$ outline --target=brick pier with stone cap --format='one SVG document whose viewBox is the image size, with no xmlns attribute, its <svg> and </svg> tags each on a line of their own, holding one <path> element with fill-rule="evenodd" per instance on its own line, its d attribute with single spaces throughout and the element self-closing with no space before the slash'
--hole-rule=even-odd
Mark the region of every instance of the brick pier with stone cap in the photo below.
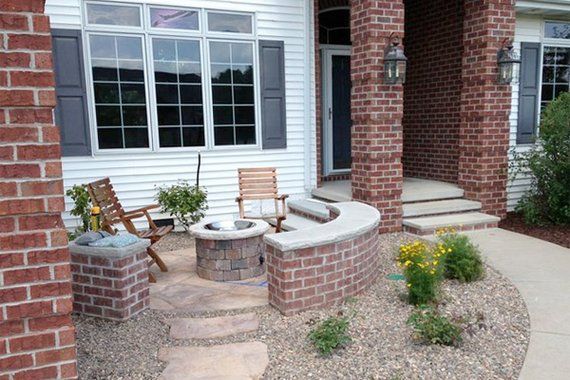
<svg viewBox="0 0 570 380">
<path fill-rule="evenodd" d="M 197 272 L 198 276 L 204 279 L 216 281 L 232 281 L 243 280 L 259 276 L 265 272 L 263 235 L 269 230 L 269 225 L 261 220 L 243 220 L 254 224 L 250 227 L 242 230 L 227 231 L 223 230 L 213 230 L 206 228 L 209 222 L 202 222 L 191 227 L 190 232 L 196 239 Z"/>
</svg>

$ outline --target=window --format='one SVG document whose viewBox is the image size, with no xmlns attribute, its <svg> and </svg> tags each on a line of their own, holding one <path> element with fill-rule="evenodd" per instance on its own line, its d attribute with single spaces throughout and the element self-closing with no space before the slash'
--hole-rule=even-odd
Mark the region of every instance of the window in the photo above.
<svg viewBox="0 0 570 380">
<path fill-rule="evenodd" d="M 146 100 L 145 79 L 143 65 L 142 40 L 138 37 L 100 35 L 92 34 L 89 39 L 94 93 L 95 113 L 99 146 L 102 149 L 127 148 L 144 148 L 149 146 Z"/>
<path fill-rule="evenodd" d="M 570 91 L 570 47 L 544 47 L 543 60 L 542 85 L 541 100 L 541 107 L 544 108 L 550 102 L 562 93 Z"/>
<path fill-rule="evenodd" d="M 570 39 L 570 23 L 558 22 L 545 22 L 545 38 L 566 39 Z"/>
<path fill-rule="evenodd" d="M 319 14 L 319 43 L 322 44 L 351 45 L 350 34 L 350 9 L 334 8 L 322 10 Z"/>
<path fill-rule="evenodd" d="M 118 5 L 89 1 L 85 9 L 89 66 L 92 90 L 90 99 L 99 150 L 118 149 L 165 149 L 255 145 L 257 141 L 256 136 L 255 42 L 253 38 L 253 16 L 249 14 L 212 12 L 188 8 L 174 8 L 155 5 Z M 207 27 L 201 27 L 201 20 L 207 20 Z M 226 33 L 226 37 L 221 41 L 219 32 Z M 243 34 L 231 40 L 231 34 Z M 102 27 L 113 26 L 103 31 Z"/>
<path fill-rule="evenodd" d="M 99 25 L 127 26 L 136 27 L 140 27 L 141 23 L 140 12 L 140 6 L 134 6 L 114 5 L 87 3 L 87 20 L 88 24 Z"/>
<path fill-rule="evenodd" d="M 199 12 L 194 10 L 189 10 L 165 8 L 158 8 L 150 7 L 150 26 L 153 28 L 180 29 L 187 30 L 199 30 Z"/>
<path fill-rule="evenodd" d="M 237 33 L 243 33 L 252 34 L 252 17 L 249 15 L 225 13 L 208 12 L 208 30 L 212 32 Z"/>
<path fill-rule="evenodd" d="M 213 112 L 214 134 L 215 145 L 240 145 L 255 144 L 255 118 L 254 95 L 253 66 L 253 47 L 251 43 L 210 42 L 210 52 Z"/>
<path fill-rule="evenodd" d="M 153 39 L 154 76 L 155 82 L 160 147 L 201 146 L 205 145 L 202 91 L 202 78 L 200 56 L 200 42 L 193 40 Z"/>
</svg>

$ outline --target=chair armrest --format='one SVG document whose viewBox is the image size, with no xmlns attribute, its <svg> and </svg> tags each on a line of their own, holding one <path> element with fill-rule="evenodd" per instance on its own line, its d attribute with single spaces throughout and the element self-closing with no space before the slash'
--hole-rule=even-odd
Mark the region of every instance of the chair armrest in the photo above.
<svg viewBox="0 0 570 380">
<path fill-rule="evenodd" d="M 287 194 L 283 194 L 277 197 L 279 198 L 276 199 L 280 200 L 284 200 L 288 198 L 290 196 Z"/>
<path fill-rule="evenodd" d="M 154 205 L 149 205 L 144 207 L 132 210 L 129 211 L 124 214 L 125 216 L 133 214 L 138 214 L 143 213 L 149 210 L 158 208 L 161 206 L 157 204 L 152 204 Z"/>
<path fill-rule="evenodd" d="M 128 220 L 135 219 L 145 216 L 145 214 L 144 212 L 140 212 L 135 214 L 130 213 L 123 215 L 123 218 Z"/>
</svg>

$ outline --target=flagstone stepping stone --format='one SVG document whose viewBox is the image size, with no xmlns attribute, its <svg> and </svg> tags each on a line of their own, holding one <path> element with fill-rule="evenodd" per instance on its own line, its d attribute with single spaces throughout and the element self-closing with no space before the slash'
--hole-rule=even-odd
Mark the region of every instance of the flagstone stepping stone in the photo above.
<svg viewBox="0 0 570 380">
<path fill-rule="evenodd" d="M 251 332 L 257 330 L 259 326 L 259 319 L 255 313 L 247 313 L 238 315 L 207 318 L 182 318 L 169 321 L 170 327 L 170 336 L 174 339 L 207 339 L 224 337 L 238 334 Z"/>
<path fill-rule="evenodd" d="M 159 350 L 158 356 L 159 360 L 169 362 L 159 379 L 164 380 L 193 380 L 260 379 L 269 363 L 269 359 L 266 345 L 261 342 L 247 342 L 203 347 L 164 347 Z"/>
</svg>

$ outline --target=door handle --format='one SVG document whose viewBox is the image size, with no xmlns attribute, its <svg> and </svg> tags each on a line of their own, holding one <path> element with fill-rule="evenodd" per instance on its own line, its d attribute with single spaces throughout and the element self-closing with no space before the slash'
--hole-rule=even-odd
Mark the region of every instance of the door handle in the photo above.
<svg viewBox="0 0 570 380">
<path fill-rule="evenodd" d="M 332 120 L 332 107 L 329 107 L 328 110 L 328 119 L 331 120 Z"/>
</svg>

